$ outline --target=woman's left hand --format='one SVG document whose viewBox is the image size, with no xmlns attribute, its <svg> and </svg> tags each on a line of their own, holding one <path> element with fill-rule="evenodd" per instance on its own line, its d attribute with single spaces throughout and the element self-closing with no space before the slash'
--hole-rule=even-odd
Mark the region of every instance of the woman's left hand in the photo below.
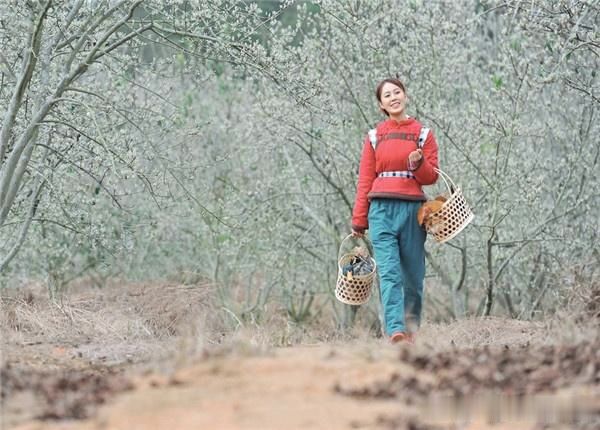
<svg viewBox="0 0 600 430">
<path fill-rule="evenodd" d="M 422 159 L 422 150 L 420 149 L 416 149 L 418 150 L 413 151 L 410 153 L 408 158 L 410 163 L 416 163 Z"/>
</svg>

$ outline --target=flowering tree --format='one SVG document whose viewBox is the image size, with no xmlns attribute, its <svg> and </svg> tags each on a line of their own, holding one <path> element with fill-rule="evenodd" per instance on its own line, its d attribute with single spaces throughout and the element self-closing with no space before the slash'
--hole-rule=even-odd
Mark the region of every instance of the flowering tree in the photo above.
<svg viewBox="0 0 600 430">
<path fill-rule="evenodd" d="M 2 75 L 0 96 L 7 108 L 2 131 L 1 186 L 0 239 L 12 245 L 1 248 L 3 265 L 16 254 L 30 226 L 35 225 L 35 240 L 54 258 L 47 267 L 86 255 L 72 276 L 105 257 L 113 268 L 129 276 L 160 276 L 164 272 L 213 278 L 233 321 L 256 320 L 270 301 L 283 306 L 293 321 L 300 321 L 330 305 L 336 318 L 342 315 L 331 291 L 337 275 L 336 258 L 340 241 L 348 233 L 360 152 L 367 130 L 383 119 L 373 95 L 374 86 L 383 77 L 398 76 L 408 84 L 409 113 L 433 129 L 440 146 L 441 167 L 460 185 L 476 216 L 472 225 L 445 246 L 427 243 L 429 299 L 440 317 L 500 313 L 526 318 L 556 306 L 575 281 L 590 284 L 596 280 L 598 227 L 591 214 L 598 211 L 599 180 L 595 174 L 599 158 L 597 6 L 592 1 L 527 2 L 409 1 L 401 8 L 392 0 L 372 2 L 332 0 L 284 3 L 271 14 L 232 2 L 72 2 L 1 10 L 16 26 L 3 25 Z M 30 34 L 29 46 L 39 46 L 29 61 L 20 34 Z M 296 12 L 284 21 L 276 19 L 288 6 Z M 63 88 L 60 84 L 80 68 L 84 68 Z M 41 259 L 32 257 L 18 263 L 28 266 Z M 39 250 L 27 245 L 26 256 Z M 442 185 L 425 190 L 435 195 Z"/>
<path fill-rule="evenodd" d="M 226 1 L 191 2 L 142 0 L 53 2 L 49 0 L 32 2 L 6 1 L 0 7 L 2 41 L 0 95 L 4 107 L 0 135 L 0 236 L 4 242 L 0 256 L 0 274 L 20 249 L 33 222 L 58 225 L 64 229 L 78 231 L 81 220 L 88 219 L 98 193 L 105 193 L 118 208 L 123 194 L 143 190 L 158 202 L 161 196 L 154 181 L 152 170 L 165 171 L 176 181 L 166 159 L 159 157 L 151 135 L 174 126 L 181 112 L 180 101 L 168 98 L 176 75 L 192 75 L 199 82 L 203 77 L 194 68 L 212 61 L 233 63 L 276 76 L 276 68 L 270 66 L 263 50 L 251 36 L 272 18 L 259 14 L 255 6 L 233 5 Z M 42 205 L 50 218 L 37 218 Z M 153 84 L 158 77 L 161 84 Z"/>
<path fill-rule="evenodd" d="M 437 308 L 454 316 L 469 312 L 490 315 L 496 302 L 504 308 L 496 311 L 529 318 L 549 303 L 556 303 L 565 290 L 565 268 L 582 261 L 598 262 L 591 245 L 599 233 L 589 214 L 598 208 L 599 182 L 591 172 L 597 168 L 599 127 L 594 119 L 598 106 L 598 39 L 594 30 L 599 11 L 591 2 L 538 3 L 524 7 L 521 2 L 408 2 L 405 8 L 396 7 L 394 2 L 345 2 L 332 0 L 320 2 L 319 14 L 300 8 L 301 27 L 281 28 L 271 47 L 275 57 L 291 62 L 290 71 L 314 90 L 301 104 L 281 96 L 267 81 L 261 92 L 264 120 L 272 136 L 277 136 L 275 152 L 282 157 L 271 170 L 282 174 L 277 182 L 277 195 L 285 194 L 287 218 L 295 220 L 281 227 L 288 243 L 292 225 L 298 225 L 298 260 L 306 265 L 303 273 L 326 274 L 308 269 L 325 261 L 333 267 L 339 239 L 348 232 L 348 220 L 353 201 L 358 157 L 366 131 L 381 119 L 372 93 L 375 82 L 387 76 L 398 76 L 408 83 L 410 113 L 432 128 L 440 143 L 441 166 L 459 183 L 477 215 L 474 224 L 447 246 L 428 245 L 428 259 L 435 279 L 450 288 L 454 306 L 439 302 Z M 308 282 L 331 287 L 335 279 Z M 289 40 L 301 40 L 297 47 L 289 47 Z M 282 204 L 272 203 L 279 214 Z M 315 248 L 315 242 L 331 244 Z"/>
</svg>

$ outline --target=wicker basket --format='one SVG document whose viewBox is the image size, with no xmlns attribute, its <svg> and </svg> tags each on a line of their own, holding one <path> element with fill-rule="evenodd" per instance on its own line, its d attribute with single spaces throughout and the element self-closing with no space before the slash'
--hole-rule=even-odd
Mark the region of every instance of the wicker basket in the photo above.
<svg viewBox="0 0 600 430">
<path fill-rule="evenodd" d="M 340 250 L 338 254 L 338 276 L 336 284 L 335 293 L 336 298 L 341 302 L 350 305 L 360 305 L 366 303 L 370 298 L 376 274 L 376 263 L 370 254 L 367 258 L 374 268 L 370 273 L 362 275 L 354 275 L 348 278 L 343 272 L 343 267 L 351 261 L 356 255 L 352 253 L 348 253 L 341 255 L 344 244 L 349 238 L 354 238 L 349 234 L 340 245 Z M 367 250 L 371 249 L 368 245 L 366 238 L 361 238 L 367 245 Z"/>
<path fill-rule="evenodd" d="M 428 233 L 432 234 L 438 243 L 443 243 L 453 238 L 459 233 L 473 220 L 474 216 L 461 191 L 447 174 L 438 169 L 433 169 L 441 176 L 451 196 L 444 203 L 439 211 L 430 215 L 431 223 L 427 229 Z"/>
</svg>

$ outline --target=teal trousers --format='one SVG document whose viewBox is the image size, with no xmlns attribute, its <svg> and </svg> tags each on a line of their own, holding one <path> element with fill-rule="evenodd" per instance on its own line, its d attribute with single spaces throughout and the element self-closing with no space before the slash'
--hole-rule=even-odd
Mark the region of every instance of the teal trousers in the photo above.
<svg viewBox="0 0 600 430">
<path fill-rule="evenodd" d="M 369 233 L 373 246 L 379 279 L 382 310 L 383 327 L 385 334 L 389 336 L 396 332 L 412 333 L 416 331 L 420 325 L 423 295 L 423 284 L 425 272 L 425 257 L 424 246 L 426 238 L 426 231 L 417 223 L 417 212 L 422 202 L 396 199 L 373 199 L 370 203 L 368 216 L 369 222 Z"/>
</svg>

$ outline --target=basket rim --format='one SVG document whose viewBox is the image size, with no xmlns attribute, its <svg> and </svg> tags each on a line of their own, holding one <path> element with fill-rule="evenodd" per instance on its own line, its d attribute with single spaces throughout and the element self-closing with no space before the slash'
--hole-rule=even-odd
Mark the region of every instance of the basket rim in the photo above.
<svg viewBox="0 0 600 430">
<path fill-rule="evenodd" d="M 342 249 L 344 246 L 345 242 L 351 239 L 358 241 L 362 241 L 366 245 L 366 249 L 370 257 L 373 257 L 372 244 L 368 237 L 365 235 L 359 237 L 352 234 L 354 233 L 350 233 L 341 241 L 339 247 L 337 256 L 338 260 L 351 252 L 346 251 L 345 255 L 341 255 Z"/>
<path fill-rule="evenodd" d="M 447 200 L 443 202 L 442 207 L 442 209 L 451 205 L 459 196 L 463 198 L 465 201 L 466 204 L 466 198 L 465 200 L 464 195 L 461 190 L 460 187 L 456 187 L 454 192 L 450 194 L 450 196 Z M 469 208 L 470 210 L 470 205 Z"/>
<path fill-rule="evenodd" d="M 352 275 L 355 276 L 368 276 L 374 272 L 376 271 L 377 265 L 376 261 L 375 260 L 372 256 L 368 256 L 368 257 L 373 264 L 373 269 L 369 274 L 365 275 Z M 355 256 L 355 254 L 348 253 L 341 256 L 338 261 L 338 268 L 340 273 L 341 273 L 342 267 L 341 263 L 342 259 L 343 259 L 350 256 Z"/>
</svg>

